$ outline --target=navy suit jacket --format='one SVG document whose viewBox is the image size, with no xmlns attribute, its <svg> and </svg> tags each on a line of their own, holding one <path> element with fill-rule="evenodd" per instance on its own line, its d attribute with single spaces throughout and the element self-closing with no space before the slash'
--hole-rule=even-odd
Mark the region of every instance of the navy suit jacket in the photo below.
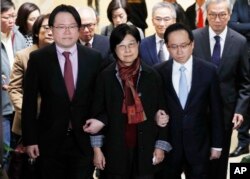
<svg viewBox="0 0 250 179">
<path fill-rule="evenodd" d="M 224 129 L 222 114 L 222 103 L 220 93 L 218 77 L 215 66 L 199 59 L 194 57 L 193 60 L 193 66 L 191 88 L 187 100 L 185 108 L 183 110 L 178 97 L 178 96 L 173 86 L 172 79 L 172 73 L 173 61 L 172 59 L 156 66 L 156 68 L 162 78 L 163 82 L 164 95 L 166 100 L 167 107 L 170 117 L 168 127 L 169 125 L 169 140 L 173 147 L 173 149 L 170 153 L 171 160 L 177 160 L 185 154 L 187 160 L 192 162 L 199 163 L 209 160 L 210 148 L 213 147 L 222 148 L 223 135 Z M 208 112 L 210 112 L 210 116 L 208 116 Z"/>
<path fill-rule="evenodd" d="M 109 39 L 107 36 L 99 35 L 100 34 L 95 34 L 94 37 L 92 45 L 92 49 L 93 48 L 100 52 L 102 56 L 102 57 L 104 60 L 108 60 L 109 59 L 111 54 L 110 50 L 110 46 Z"/>
<path fill-rule="evenodd" d="M 219 77 L 220 85 L 221 92 L 223 101 L 224 120 L 226 129 L 232 129 L 232 121 L 234 113 L 245 115 L 249 104 L 250 89 L 249 68 L 249 64 L 247 54 L 247 42 L 245 38 L 240 34 L 233 30 L 228 27 L 228 31 L 226 35 L 225 43 L 221 58 L 220 63 L 217 69 Z M 209 62 L 211 62 L 211 57 L 209 36 L 209 32 L 208 27 L 204 28 L 193 30 L 194 38 L 194 48 L 193 55 Z"/>
<path fill-rule="evenodd" d="M 77 44 L 78 60 L 78 72 L 75 92 L 72 100 L 70 102 L 58 59 L 55 44 L 53 44 L 35 51 L 31 53 L 24 81 L 24 90 L 22 112 L 22 117 L 23 141 L 25 145 L 34 145 L 38 143 L 41 155 L 56 155 L 57 150 L 59 149 L 66 136 L 66 132 L 70 121 L 71 121 L 73 132 L 76 138 L 76 145 L 78 145 L 86 158 L 86 162 L 91 161 L 92 151 L 89 139 L 89 135 L 82 130 L 82 127 L 86 120 L 91 117 L 90 110 L 95 82 L 96 77 L 99 72 L 101 66 L 102 60 L 100 53 L 79 44 Z M 39 93 L 41 99 L 40 112 L 37 118 L 37 97 Z"/>
<path fill-rule="evenodd" d="M 229 26 L 233 29 L 242 34 L 248 38 L 249 41 L 250 39 L 250 15 L 249 10 L 250 12 L 250 7 L 248 4 L 248 0 L 237 0 L 234 5 L 231 17 L 229 22 Z"/>
<path fill-rule="evenodd" d="M 143 61 L 147 64 L 151 66 L 155 65 L 153 64 L 161 63 L 161 61 L 158 57 L 157 54 L 156 43 L 156 39 L 155 35 L 151 35 L 151 36 L 145 38 L 141 41 L 140 48 L 140 55 Z"/>
</svg>

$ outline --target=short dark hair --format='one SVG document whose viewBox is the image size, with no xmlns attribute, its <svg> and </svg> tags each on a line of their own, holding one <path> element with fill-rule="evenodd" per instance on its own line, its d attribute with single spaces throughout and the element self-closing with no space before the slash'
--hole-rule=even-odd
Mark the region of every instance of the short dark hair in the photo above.
<svg viewBox="0 0 250 179">
<path fill-rule="evenodd" d="M 188 34 L 189 39 L 192 43 L 194 40 L 194 38 L 192 32 L 188 27 L 181 23 L 175 23 L 169 26 L 168 27 L 165 31 L 164 35 L 164 39 L 167 44 L 168 42 L 169 34 L 176 31 L 183 30 L 187 32 Z"/>
<path fill-rule="evenodd" d="M 19 31 L 24 35 L 28 34 L 28 30 L 27 21 L 28 17 L 33 11 L 38 10 L 40 13 L 40 11 L 39 7 L 35 4 L 34 3 L 26 2 L 27 3 L 23 3 L 19 8 L 17 14 L 16 25 L 19 26 Z"/>
<path fill-rule="evenodd" d="M 112 0 L 109 4 L 107 10 L 107 16 L 110 22 L 113 24 L 113 18 L 112 20 L 113 12 L 113 11 L 118 9 L 120 8 L 124 9 L 127 15 L 127 20 L 129 21 L 130 18 L 129 13 L 130 11 L 126 0 Z"/>
<path fill-rule="evenodd" d="M 53 27 L 55 18 L 56 15 L 61 12 L 66 12 L 72 14 L 72 15 L 74 18 L 78 26 L 79 29 L 81 25 L 81 19 L 79 14 L 76 9 L 72 6 L 70 5 L 66 5 L 62 4 L 58 6 L 51 12 L 49 20 L 49 26 L 52 27 Z"/>
<path fill-rule="evenodd" d="M 47 15 L 40 15 L 36 20 L 34 23 L 33 27 L 32 28 L 33 44 L 38 44 L 39 42 L 39 35 L 40 29 L 44 20 L 47 19 L 49 19 L 50 14 L 45 14 Z"/>
<path fill-rule="evenodd" d="M 15 7 L 14 3 L 10 0 L 1 0 L 1 13 L 8 11 L 9 9 L 13 7 L 15 10 Z"/>
<path fill-rule="evenodd" d="M 125 24 L 121 24 L 114 28 L 113 30 L 110 37 L 110 49 L 113 54 L 114 57 L 117 58 L 115 51 L 116 46 L 124 39 L 126 35 L 131 34 L 136 40 L 138 44 L 141 40 L 140 34 L 136 26 L 132 25 Z"/>
</svg>

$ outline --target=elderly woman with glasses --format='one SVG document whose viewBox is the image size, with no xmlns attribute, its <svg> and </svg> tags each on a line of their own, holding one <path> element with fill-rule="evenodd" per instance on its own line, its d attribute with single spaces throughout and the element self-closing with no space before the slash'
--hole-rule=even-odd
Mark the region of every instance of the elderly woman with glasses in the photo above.
<svg viewBox="0 0 250 179">
<path fill-rule="evenodd" d="M 168 119 L 164 109 L 164 103 L 162 99 L 161 82 L 157 73 L 150 67 L 144 64 L 140 59 L 139 50 L 140 37 L 139 32 L 134 25 L 121 24 L 114 29 L 110 37 L 110 48 L 113 55 L 116 60 L 101 72 L 97 79 L 93 107 L 93 117 L 104 123 L 104 126 L 99 133 L 91 136 L 91 142 L 94 152 L 94 165 L 101 170 L 100 174 L 100 178 L 125 179 L 138 178 L 149 179 L 153 178 L 153 174 L 156 167 L 161 163 L 165 156 L 165 152 L 171 150 L 171 146 L 167 141 L 167 125 L 159 126 L 156 125 L 155 118 Z"/>
</svg>

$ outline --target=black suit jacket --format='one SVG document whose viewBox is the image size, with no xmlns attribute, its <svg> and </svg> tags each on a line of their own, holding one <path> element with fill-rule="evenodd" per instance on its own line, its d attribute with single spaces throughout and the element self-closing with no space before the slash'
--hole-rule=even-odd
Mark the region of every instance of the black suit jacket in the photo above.
<svg viewBox="0 0 250 179">
<path fill-rule="evenodd" d="M 73 130 L 76 137 L 76 143 L 81 149 L 83 153 L 86 157 L 91 158 L 92 151 L 90 146 L 89 135 L 83 132 L 82 126 L 85 124 L 86 119 L 90 118 L 90 105 L 92 101 L 95 80 L 102 61 L 100 54 L 79 44 L 77 45 L 78 57 L 78 73 L 75 92 L 72 101 L 70 101 L 59 64 L 55 44 L 53 44 L 33 52 L 30 55 L 24 85 L 24 91 L 22 113 L 23 142 L 26 146 L 29 145 L 39 144 L 40 155 L 52 155 L 56 153 L 65 137 L 69 122 L 71 120 Z M 41 97 L 40 115 L 37 118 L 37 99 L 38 93 Z"/>
<path fill-rule="evenodd" d="M 116 63 L 113 63 L 103 71 L 102 71 L 97 80 L 97 83 L 95 91 L 95 96 L 93 106 L 93 116 L 98 119 L 103 121 L 106 125 L 102 132 L 105 135 L 103 148 L 104 155 L 106 159 L 106 163 L 105 170 L 116 175 L 125 175 L 127 170 L 127 163 L 128 159 L 127 152 L 128 147 L 126 146 L 125 137 L 125 131 L 127 124 L 127 117 L 122 112 L 122 107 L 124 95 L 122 86 L 117 77 Z M 162 96 L 161 82 L 158 73 L 146 65 L 142 63 L 137 88 L 137 92 L 139 93 L 146 116 L 147 116 L 147 120 L 136 125 L 137 145 L 135 152 L 136 159 L 135 160 L 136 169 L 140 175 L 144 175 L 153 174 L 154 167 L 152 164 L 153 153 L 155 144 L 157 140 L 162 140 L 167 141 L 167 127 L 158 127 L 154 119 L 156 113 L 158 109 L 164 109 L 164 102 Z"/>
<path fill-rule="evenodd" d="M 187 9 L 185 13 L 189 23 L 189 27 L 192 29 L 196 29 L 196 11 L 195 6 L 196 8 L 196 3 L 193 4 L 189 7 Z"/>
<path fill-rule="evenodd" d="M 237 113 L 245 115 L 247 110 L 249 99 L 250 91 L 249 68 L 249 64 L 247 56 L 247 42 L 245 38 L 241 35 L 228 27 L 228 31 L 226 36 L 224 48 L 219 66 L 217 69 L 219 77 L 221 94 L 222 94 L 223 103 L 224 119 L 226 129 L 232 128 L 232 124 L 233 114 Z M 209 31 L 207 27 L 201 29 L 197 29 L 193 31 L 194 37 L 194 49 L 193 54 L 196 56 L 209 62 L 211 62 L 211 56 L 209 38 Z"/>
<path fill-rule="evenodd" d="M 167 61 L 157 66 L 156 67 L 162 78 L 165 99 L 170 118 L 169 121 L 169 140 L 173 147 L 173 149 L 166 158 L 170 157 L 171 163 L 168 165 L 173 165 L 177 162 L 183 161 L 183 157 L 193 164 L 197 164 L 201 165 L 205 162 L 209 160 L 210 148 L 213 147 L 221 148 L 222 146 L 224 128 L 223 124 L 222 111 L 221 112 L 222 105 L 219 86 L 218 78 L 215 67 L 208 63 L 193 57 L 193 64 L 191 88 L 187 100 L 185 108 L 183 110 L 179 100 L 179 99 L 172 82 L 172 76 L 173 60 Z M 208 112 L 212 115 L 208 117 Z"/>
</svg>

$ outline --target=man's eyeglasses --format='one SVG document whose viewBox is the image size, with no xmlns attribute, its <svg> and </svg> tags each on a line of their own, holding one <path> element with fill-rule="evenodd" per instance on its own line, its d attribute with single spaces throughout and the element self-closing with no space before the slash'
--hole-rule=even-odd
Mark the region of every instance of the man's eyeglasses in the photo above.
<svg viewBox="0 0 250 179">
<path fill-rule="evenodd" d="M 180 48 L 182 50 L 188 49 L 187 48 L 192 42 L 191 40 L 189 43 L 185 43 L 178 45 L 174 44 L 167 46 L 169 48 L 173 50 L 176 50 Z"/>
<path fill-rule="evenodd" d="M 11 19 L 15 20 L 17 16 L 16 14 L 12 14 L 8 16 L 1 16 L 2 19 L 8 21 Z"/>
<path fill-rule="evenodd" d="M 94 28 L 95 24 L 94 23 L 91 23 L 87 24 L 81 24 L 81 25 L 80 29 L 83 30 L 86 28 L 89 28 L 87 29 L 92 30 Z"/>
<path fill-rule="evenodd" d="M 60 26 L 53 26 L 53 28 L 61 32 L 68 30 L 70 31 L 74 31 L 78 30 L 78 26 L 76 25 L 71 25 L 67 26 L 63 25 L 58 25 Z"/>
<path fill-rule="evenodd" d="M 222 20 L 224 20 L 226 18 L 228 14 L 226 13 L 217 13 L 219 14 L 215 13 L 209 13 L 208 15 L 211 19 L 215 20 L 217 17 Z"/>
<path fill-rule="evenodd" d="M 156 22 L 161 23 L 162 21 L 166 23 L 167 22 L 171 21 L 172 18 L 170 17 L 163 17 L 165 18 L 158 17 L 153 18 L 156 20 L 154 21 L 158 21 Z"/>
<path fill-rule="evenodd" d="M 43 27 L 46 32 L 48 32 L 52 29 L 47 25 L 41 25 L 41 27 Z"/>
</svg>

